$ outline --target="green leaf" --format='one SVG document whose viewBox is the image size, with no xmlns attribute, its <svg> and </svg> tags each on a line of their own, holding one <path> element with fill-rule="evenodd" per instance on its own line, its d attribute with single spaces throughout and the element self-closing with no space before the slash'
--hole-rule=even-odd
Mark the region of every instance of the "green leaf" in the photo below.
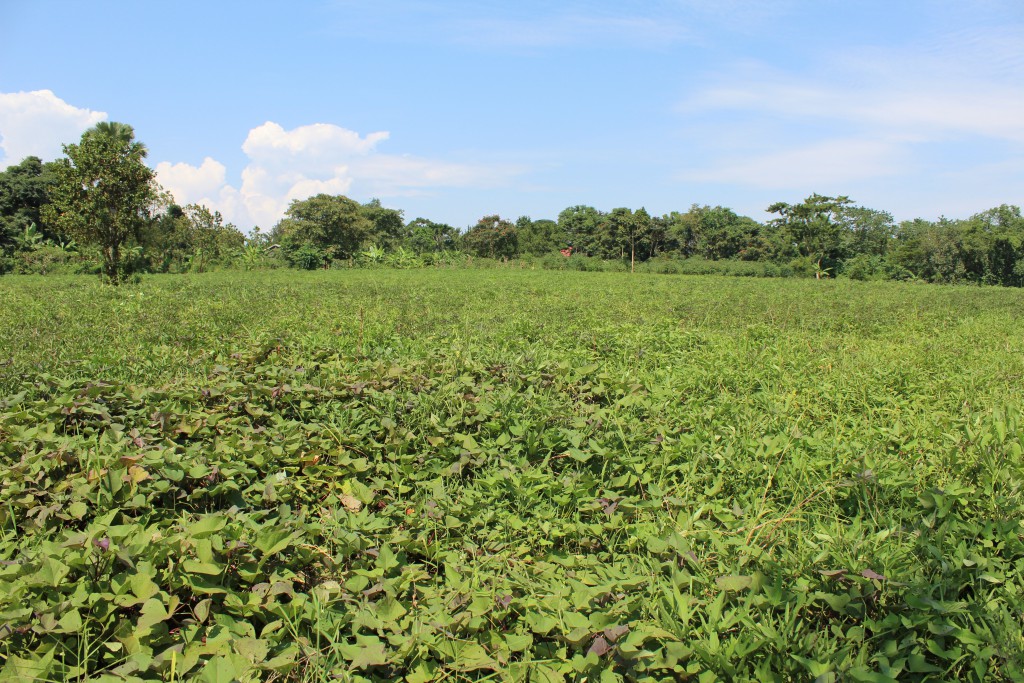
<svg viewBox="0 0 1024 683">
<path fill-rule="evenodd" d="M 397 568 L 399 564 L 397 557 L 388 545 L 384 545 L 380 550 L 375 565 L 379 569 L 386 575 L 393 569 Z"/>
<path fill-rule="evenodd" d="M 74 518 L 81 520 L 88 512 L 88 506 L 83 502 L 79 501 L 75 501 L 68 506 L 67 510 L 69 515 Z"/>
<path fill-rule="evenodd" d="M 300 536 L 300 532 L 293 532 L 284 528 L 272 528 L 259 530 L 254 546 L 262 552 L 266 556 L 271 556 L 281 552 L 287 548 Z"/>
<path fill-rule="evenodd" d="M 193 560 L 186 560 L 181 563 L 183 571 L 195 574 L 214 575 L 220 575 L 223 571 L 223 567 L 212 563 Z"/>
<path fill-rule="evenodd" d="M 907 664 L 908 666 L 908 670 L 913 673 L 941 673 L 943 669 L 928 663 L 923 655 L 917 654 L 911 654 L 908 658 Z"/>
<path fill-rule="evenodd" d="M 34 583 L 54 587 L 60 586 L 63 582 L 65 578 L 70 572 L 70 568 L 58 560 L 50 556 L 45 556 L 33 576 Z"/>
<path fill-rule="evenodd" d="M 142 605 L 138 619 L 136 623 L 136 628 L 140 631 L 144 631 L 154 625 L 170 618 L 170 615 L 162 601 L 155 599 L 149 599 Z"/>
<path fill-rule="evenodd" d="M 345 658 L 350 661 L 350 669 L 363 669 L 375 666 L 381 666 L 387 664 L 388 659 L 385 650 L 384 644 L 376 638 L 361 636 L 357 636 L 357 643 L 344 645 L 339 648 Z"/>
<path fill-rule="evenodd" d="M 409 611 L 404 606 L 394 598 L 388 597 L 377 603 L 376 612 L 379 619 L 385 623 L 392 623 L 396 622 Z"/>
<path fill-rule="evenodd" d="M 525 651 L 531 647 L 534 641 L 532 634 L 527 633 L 525 634 L 509 634 L 505 636 L 505 642 L 510 651 L 515 652 L 521 652 Z"/>
<path fill-rule="evenodd" d="M 205 665 L 196 678 L 199 683 L 238 683 L 250 666 L 248 662 L 237 654 L 226 654 L 211 658 Z"/>
<path fill-rule="evenodd" d="M 188 533 L 193 539 L 208 538 L 225 527 L 227 523 L 227 517 L 217 514 L 207 515 L 194 522 L 188 526 Z"/>
<path fill-rule="evenodd" d="M 721 590 L 731 592 L 738 592 L 750 589 L 753 584 L 754 580 L 752 576 L 730 575 L 732 576 L 724 576 L 716 578 L 716 584 Z"/>
<path fill-rule="evenodd" d="M 73 633 L 79 631 L 83 626 L 83 622 L 80 614 L 77 609 L 72 609 L 61 617 L 58 623 L 62 632 L 69 633 Z"/>
<path fill-rule="evenodd" d="M 232 646 L 237 653 L 253 664 L 261 664 L 266 660 L 270 649 L 270 643 L 264 640 L 253 638 L 240 638 L 233 641 Z"/>
<path fill-rule="evenodd" d="M 559 625 L 558 618 L 551 615 L 542 614 L 531 612 L 526 614 L 526 620 L 533 632 L 539 635 L 546 635 Z"/>
</svg>

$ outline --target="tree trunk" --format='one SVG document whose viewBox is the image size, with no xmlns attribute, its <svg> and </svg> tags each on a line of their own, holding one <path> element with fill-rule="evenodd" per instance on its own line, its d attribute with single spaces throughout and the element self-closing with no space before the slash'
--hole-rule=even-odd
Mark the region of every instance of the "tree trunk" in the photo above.
<svg viewBox="0 0 1024 683">
<path fill-rule="evenodd" d="M 108 281 L 113 284 L 119 284 L 119 258 L 120 252 L 118 243 L 114 243 L 103 249 L 104 261 L 104 273 Z"/>
</svg>

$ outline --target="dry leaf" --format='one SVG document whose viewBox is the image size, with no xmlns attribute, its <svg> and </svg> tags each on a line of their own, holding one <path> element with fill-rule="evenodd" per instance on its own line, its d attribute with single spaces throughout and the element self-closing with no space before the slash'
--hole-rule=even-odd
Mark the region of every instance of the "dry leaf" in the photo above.
<svg viewBox="0 0 1024 683">
<path fill-rule="evenodd" d="M 343 494 L 338 498 L 345 509 L 351 512 L 358 512 L 363 508 L 363 503 L 358 499 L 353 496 L 347 494 Z"/>
</svg>

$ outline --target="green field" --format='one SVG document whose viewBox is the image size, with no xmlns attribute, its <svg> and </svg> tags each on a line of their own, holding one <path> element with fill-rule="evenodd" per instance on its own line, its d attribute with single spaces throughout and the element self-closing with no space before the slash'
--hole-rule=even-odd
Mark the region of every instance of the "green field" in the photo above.
<svg viewBox="0 0 1024 683">
<path fill-rule="evenodd" d="M 407 680 L 792 680 L 797 681 L 1024 680 L 1024 466 L 1021 412 L 1024 371 L 1024 291 L 880 283 L 553 272 L 510 269 L 238 273 L 152 277 L 116 289 L 87 278 L 0 278 L 0 680 Z"/>
</svg>

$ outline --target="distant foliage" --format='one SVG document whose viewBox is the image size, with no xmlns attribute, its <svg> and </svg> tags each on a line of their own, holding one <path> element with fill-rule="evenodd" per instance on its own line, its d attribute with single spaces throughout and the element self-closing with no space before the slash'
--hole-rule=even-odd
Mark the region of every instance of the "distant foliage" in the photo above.
<svg viewBox="0 0 1024 683">
<path fill-rule="evenodd" d="M 519 242 L 517 229 L 510 221 L 503 219 L 498 215 L 482 217 L 476 225 L 471 228 L 462 236 L 461 243 L 464 250 L 476 256 L 494 259 L 515 257 L 519 252 Z"/>
<path fill-rule="evenodd" d="M 355 256 L 365 241 L 371 237 L 376 225 L 366 214 L 363 207 L 347 197 L 320 194 L 305 200 L 293 200 L 285 216 L 274 228 L 270 236 L 274 242 L 280 244 L 285 259 L 292 265 L 307 269 L 318 267 L 328 268 L 335 259 L 349 259 Z"/>
<path fill-rule="evenodd" d="M 707 273 L 747 276 L 912 280 L 936 283 L 1024 286 L 1024 219 L 1018 206 L 1003 205 L 964 219 L 896 221 L 888 212 L 858 205 L 848 197 L 813 194 L 798 202 L 776 202 L 766 209 L 776 217 L 762 223 L 726 207 L 694 204 L 687 210 L 652 216 L 645 208 L 616 207 L 607 212 L 585 204 L 567 207 L 554 219 L 520 216 L 514 221 L 491 214 L 463 229 L 421 217 L 406 222 L 403 211 L 384 206 L 378 198 L 361 204 L 346 196 L 321 194 L 292 201 L 283 219 L 266 232 L 253 227 L 247 236 L 212 209 L 198 205 L 181 206 L 153 182 L 153 172 L 144 165 L 145 148 L 126 124 L 102 123 L 87 133 L 79 144 L 66 146 L 66 158 L 46 163 L 32 156 L 0 173 L 0 274 L 102 271 L 111 282 L 133 272 L 200 273 L 221 268 L 262 269 L 286 266 L 305 270 L 372 266 L 404 269 L 428 266 L 481 268 L 512 261 L 546 269 L 588 271 L 625 270 L 669 274 Z M 70 242 L 81 246 L 74 257 L 36 248 Z M 571 250 L 568 264 L 547 257 Z"/>
</svg>

